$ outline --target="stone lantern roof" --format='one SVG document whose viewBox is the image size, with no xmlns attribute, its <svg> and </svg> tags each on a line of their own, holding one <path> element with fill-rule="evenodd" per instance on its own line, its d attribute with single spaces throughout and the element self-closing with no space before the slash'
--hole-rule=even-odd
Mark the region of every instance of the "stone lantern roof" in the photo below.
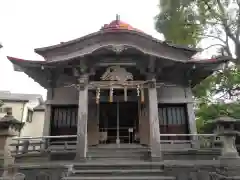
<svg viewBox="0 0 240 180">
<path fill-rule="evenodd" d="M 212 131 L 214 131 L 215 130 L 218 135 L 225 134 L 239 134 L 238 130 L 237 129 L 237 125 L 240 124 L 240 120 L 226 115 L 222 115 L 208 123 L 208 129 Z"/>
<path fill-rule="evenodd" d="M 232 118 L 234 117 L 226 116 L 221 116 L 219 117 L 212 121 L 214 122 L 211 123 L 223 124 L 227 123 L 225 124 L 232 123 L 240 123 L 240 120 L 238 119 Z"/>
<path fill-rule="evenodd" d="M 21 122 L 15 118 L 14 117 L 11 112 L 7 112 L 7 113 L 4 117 L 0 119 L 0 130 L 2 129 L 6 130 L 4 129 L 8 129 L 11 128 L 17 130 L 15 131 L 20 131 L 24 124 L 24 123 Z"/>
</svg>

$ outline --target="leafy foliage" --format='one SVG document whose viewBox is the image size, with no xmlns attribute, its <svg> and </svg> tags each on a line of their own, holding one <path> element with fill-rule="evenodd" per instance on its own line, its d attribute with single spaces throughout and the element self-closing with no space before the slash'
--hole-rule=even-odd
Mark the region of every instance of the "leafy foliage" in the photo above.
<svg viewBox="0 0 240 180">
<path fill-rule="evenodd" d="M 239 100 L 240 96 L 240 71 L 235 67 L 225 67 L 224 69 L 215 73 L 207 78 L 193 89 L 194 94 L 197 99 L 201 99 L 206 101 L 209 100 L 208 102 L 211 102 L 213 96 L 214 97 L 223 100 L 229 99 L 227 100 L 235 101 Z"/>
<path fill-rule="evenodd" d="M 155 27 L 159 32 L 163 33 L 166 39 L 176 44 L 181 44 L 193 46 L 196 46 L 200 39 L 198 38 L 193 38 L 188 34 L 197 34 L 197 32 L 202 31 L 202 27 L 196 24 L 195 23 L 193 18 L 189 18 L 189 14 L 193 13 L 193 9 L 187 7 L 193 6 L 192 5 L 192 0 L 161 0 L 159 5 L 160 9 L 160 13 L 155 17 L 156 23 L 155 22 Z"/>
<path fill-rule="evenodd" d="M 159 13 L 155 18 L 155 26 L 156 30 L 164 35 L 166 40 L 174 43 L 196 47 L 200 46 L 204 49 L 211 49 L 215 48 L 215 56 L 229 56 L 233 60 L 221 70 L 208 77 L 193 89 L 194 95 L 196 99 L 198 109 L 196 114 L 197 116 L 197 125 L 200 127 L 204 125 L 206 121 L 216 118 L 223 111 L 230 111 L 229 115 L 240 119 L 240 107 L 239 103 L 240 97 L 240 0 L 160 0 L 159 7 Z M 208 39 L 207 46 L 203 46 L 206 39 Z M 225 104 L 221 102 L 232 102 Z"/>
<path fill-rule="evenodd" d="M 239 38 L 240 32 L 240 1 L 238 0 L 171 0 L 160 0 L 160 12 L 155 18 L 155 26 L 158 31 L 164 34 L 166 40 L 168 40 L 178 44 L 182 44 L 192 46 L 197 46 L 200 41 L 209 37 L 215 43 L 208 47 L 204 47 L 208 49 L 217 46 L 219 49 L 219 53 L 233 57 L 235 54 L 238 58 L 240 54 L 240 42 Z M 234 49 L 232 50 L 228 44 L 234 44 Z M 235 62 L 239 63 L 239 59 L 235 57 Z"/>
<path fill-rule="evenodd" d="M 206 129 L 205 124 L 206 126 L 207 122 L 215 119 L 220 115 L 218 114 L 226 114 L 234 118 L 239 119 L 240 119 L 240 104 L 236 102 L 234 103 L 230 103 L 222 104 L 218 103 L 212 104 L 201 104 L 197 112 L 196 111 L 196 116 L 198 117 L 196 121 L 197 127 L 199 132 L 204 133 L 205 133 Z"/>
</svg>

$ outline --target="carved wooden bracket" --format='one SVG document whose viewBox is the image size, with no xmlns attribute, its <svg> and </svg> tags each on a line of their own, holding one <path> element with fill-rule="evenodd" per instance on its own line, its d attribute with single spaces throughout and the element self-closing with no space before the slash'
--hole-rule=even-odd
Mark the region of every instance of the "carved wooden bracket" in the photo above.
<svg viewBox="0 0 240 180">
<path fill-rule="evenodd" d="M 156 81 L 152 80 L 154 81 L 149 81 L 148 86 L 149 84 L 149 88 L 156 88 Z"/>
<path fill-rule="evenodd" d="M 81 75 L 78 79 L 78 83 L 79 83 L 78 87 L 80 90 L 84 90 L 86 87 L 88 83 L 89 76 L 85 74 L 86 75 Z"/>
<path fill-rule="evenodd" d="M 122 84 L 128 80 L 133 80 L 133 76 L 132 73 L 128 72 L 127 71 L 125 68 L 118 66 L 112 66 L 108 68 L 107 68 L 106 72 L 101 76 L 101 79 L 104 81 L 117 81 Z"/>
<path fill-rule="evenodd" d="M 117 54 L 119 54 L 128 48 L 124 45 L 120 44 L 115 44 L 117 45 L 112 45 L 107 48 L 113 51 Z"/>
</svg>

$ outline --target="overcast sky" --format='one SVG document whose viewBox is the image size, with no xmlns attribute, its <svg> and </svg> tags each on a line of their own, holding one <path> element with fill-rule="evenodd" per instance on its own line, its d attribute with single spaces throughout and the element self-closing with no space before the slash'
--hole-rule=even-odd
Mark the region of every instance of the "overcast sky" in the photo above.
<svg viewBox="0 0 240 180">
<path fill-rule="evenodd" d="M 6 58 L 6 56 L 10 56 L 32 60 L 42 60 L 42 57 L 34 53 L 34 48 L 42 47 L 57 44 L 63 41 L 71 40 L 99 30 L 103 24 L 106 24 L 114 20 L 117 14 L 119 14 L 122 21 L 126 22 L 139 29 L 159 39 L 163 39 L 161 35 L 154 30 L 154 17 L 158 12 L 158 4 L 159 0 L 81 0 L 0 0 L 0 42 L 3 44 L 4 48 L 0 49 L 0 90 L 8 90 L 12 92 L 25 93 L 39 93 L 45 96 L 47 91 L 22 72 L 14 72 L 11 64 Z"/>
</svg>

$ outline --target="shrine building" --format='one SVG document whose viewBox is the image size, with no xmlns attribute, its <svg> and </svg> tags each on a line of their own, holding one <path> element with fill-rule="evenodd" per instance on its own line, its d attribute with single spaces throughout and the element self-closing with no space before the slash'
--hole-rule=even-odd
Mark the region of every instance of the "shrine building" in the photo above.
<svg viewBox="0 0 240 180">
<path fill-rule="evenodd" d="M 229 60 L 224 57 L 213 59 L 198 60 L 191 58 L 202 50 L 193 48 L 175 45 L 167 42 L 158 40 L 124 22 L 118 18 L 110 23 L 105 25 L 98 31 L 77 39 L 51 46 L 35 49 L 35 52 L 43 57 L 45 61 L 26 60 L 13 57 L 8 57 L 14 66 L 14 70 L 23 72 L 33 79 L 43 87 L 47 89 L 47 95 L 43 136 L 77 135 L 77 156 L 84 158 L 89 147 L 93 146 L 97 147 L 103 144 L 136 144 L 151 148 L 151 157 L 161 157 L 162 140 L 188 140 L 188 137 L 180 136 L 169 137 L 161 136 L 161 134 L 197 134 L 194 111 L 194 101 L 191 89 L 198 84 Z"/>
</svg>

